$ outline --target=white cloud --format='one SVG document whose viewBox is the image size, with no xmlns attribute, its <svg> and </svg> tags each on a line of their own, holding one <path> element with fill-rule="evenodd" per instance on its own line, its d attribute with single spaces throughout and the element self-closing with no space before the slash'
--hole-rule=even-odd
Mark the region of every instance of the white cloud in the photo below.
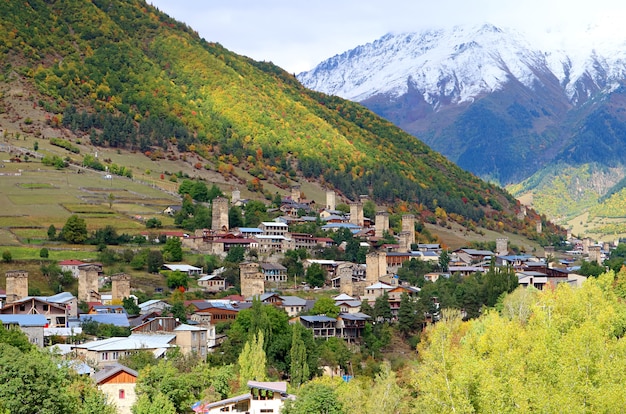
<svg viewBox="0 0 626 414">
<path fill-rule="evenodd" d="M 362 44 L 373 41 L 388 32 L 415 31 L 435 27 L 446 27 L 461 24 L 491 23 L 500 26 L 512 27 L 529 34 L 539 43 L 578 44 L 588 42 L 591 32 L 586 30 L 595 26 L 594 35 L 613 42 L 626 38 L 626 27 L 623 23 L 626 12 L 626 3 L 610 0 L 596 0 L 592 3 L 573 0 L 441 0 L 437 1 L 407 0 L 318 0 L 310 3 L 290 0 L 211 0 L 207 1 L 187 0 L 147 0 L 169 15 L 188 24 L 207 40 L 218 42 L 230 50 L 257 60 L 270 61 L 293 73 L 310 69 L 322 60 Z"/>
</svg>

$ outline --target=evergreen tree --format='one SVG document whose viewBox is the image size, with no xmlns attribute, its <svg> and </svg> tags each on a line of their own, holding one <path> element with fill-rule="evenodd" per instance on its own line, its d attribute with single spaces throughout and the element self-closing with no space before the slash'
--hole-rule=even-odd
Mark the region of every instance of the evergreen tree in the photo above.
<svg viewBox="0 0 626 414">
<path fill-rule="evenodd" d="M 229 209 L 228 216 L 229 224 L 229 228 L 235 228 L 242 227 L 243 225 L 243 215 L 241 208 L 238 206 L 231 206 Z"/>
<path fill-rule="evenodd" d="M 416 309 L 414 301 L 411 299 L 407 293 L 402 293 L 401 298 L 400 305 L 398 311 L 398 328 L 403 334 L 407 334 L 415 329 L 417 320 L 416 315 Z"/>
<path fill-rule="evenodd" d="M 391 310 L 389 302 L 389 297 L 386 290 L 382 295 L 376 298 L 373 313 L 374 318 L 378 321 L 391 321 L 393 316 Z"/>
<path fill-rule="evenodd" d="M 47 234 L 49 240 L 55 240 L 56 238 L 56 227 L 52 224 L 48 227 Z"/>
<path fill-rule="evenodd" d="M 449 254 L 446 250 L 442 250 L 439 256 L 439 261 L 438 259 L 439 266 L 442 272 L 447 272 L 450 260 L 450 258 Z"/>
</svg>

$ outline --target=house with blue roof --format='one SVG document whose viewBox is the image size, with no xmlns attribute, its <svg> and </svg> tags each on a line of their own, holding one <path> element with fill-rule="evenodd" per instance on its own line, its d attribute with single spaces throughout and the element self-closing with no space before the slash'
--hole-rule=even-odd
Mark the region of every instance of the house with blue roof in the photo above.
<svg viewBox="0 0 626 414">
<path fill-rule="evenodd" d="M 40 314 L 0 314 L 0 323 L 7 329 L 20 329 L 28 338 L 29 342 L 39 347 L 43 347 L 44 343 L 44 330 L 48 325 L 48 321 L 46 317 Z"/>
</svg>

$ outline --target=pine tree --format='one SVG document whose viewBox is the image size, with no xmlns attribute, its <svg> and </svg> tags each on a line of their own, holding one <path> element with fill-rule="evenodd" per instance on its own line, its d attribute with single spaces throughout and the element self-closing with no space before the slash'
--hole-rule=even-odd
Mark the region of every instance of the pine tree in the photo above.
<svg viewBox="0 0 626 414">
<path fill-rule="evenodd" d="M 416 309 L 413 301 L 407 293 L 402 293 L 401 298 L 400 305 L 398 311 L 398 327 L 400 331 L 404 334 L 411 332 L 416 326 Z"/>
</svg>

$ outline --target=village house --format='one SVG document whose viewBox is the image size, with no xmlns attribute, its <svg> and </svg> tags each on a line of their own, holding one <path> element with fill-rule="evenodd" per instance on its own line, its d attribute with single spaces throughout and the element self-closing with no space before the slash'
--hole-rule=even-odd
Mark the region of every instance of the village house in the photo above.
<svg viewBox="0 0 626 414">
<path fill-rule="evenodd" d="M 365 287 L 365 294 L 360 298 L 364 301 L 368 301 L 369 304 L 373 305 L 378 297 L 383 296 L 385 292 L 391 291 L 395 287 L 388 284 L 382 282 L 378 282 L 371 285 Z"/>
<path fill-rule="evenodd" d="M 44 315 L 38 314 L 0 314 L 0 322 L 4 327 L 6 329 L 20 329 L 27 337 L 30 343 L 39 347 L 44 347 L 44 329 L 48 327 L 48 321 Z"/>
<path fill-rule="evenodd" d="M 86 263 L 79 260 L 72 259 L 68 259 L 70 260 L 65 260 L 58 262 L 58 264 L 63 272 L 67 271 L 71 272 L 74 278 L 78 278 L 78 272 L 79 274 L 78 266 L 85 264 Z"/>
<path fill-rule="evenodd" d="M 176 334 L 132 334 L 127 337 L 115 337 L 74 345 L 72 348 L 78 356 L 94 363 L 99 367 L 115 364 L 120 357 L 128 355 L 139 350 L 152 352 L 155 357 L 162 357 L 168 349 L 175 347 Z"/>
<path fill-rule="evenodd" d="M 27 297 L 18 301 L 6 304 L 0 311 L 0 314 L 7 315 L 19 315 L 38 314 L 42 315 L 47 319 L 49 327 L 62 328 L 67 327 L 69 318 L 77 312 L 77 304 L 74 309 L 70 309 L 71 305 L 63 303 L 57 303 L 54 301 L 49 301 L 44 297 Z"/>
<path fill-rule="evenodd" d="M 334 297 L 335 305 L 339 307 L 341 313 L 348 314 L 354 314 L 360 312 L 362 302 L 359 300 L 348 295 L 344 293 Z"/>
<path fill-rule="evenodd" d="M 263 235 L 270 236 L 285 236 L 288 232 L 288 225 L 284 223 L 280 222 L 262 222 L 258 227 L 263 231 Z"/>
<path fill-rule="evenodd" d="M 314 338 L 326 339 L 337 336 L 336 333 L 337 319 L 323 315 L 304 315 L 296 318 L 296 320 L 306 328 L 312 331 Z"/>
<path fill-rule="evenodd" d="M 150 313 L 156 312 L 161 313 L 166 310 L 171 306 L 164 301 L 160 299 L 152 299 L 154 300 L 149 300 L 138 305 L 140 309 L 140 314 L 143 315 Z"/>
<path fill-rule="evenodd" d="M 175 216 L 178 212 L 182 210 L 182 206 L 180 205 L 169 205 L 171 206 L 167 206 L 162 212 L 162 214 L 165 214 L 171 216 Z"/>
<path fill-rule="evenodd" d="M 105 366 L 93 375 L 93 379 L 99 389 L 107 396 L 107 400 L 109 404 L 113 404 L 119 414 L 132 414 L 131 408 L 135 404 L 137 397 L 135 390 L 138 374 L 136 371 L 118 363 L 109 366 Z"/>
<path fill-rule="evenodd" d="M 272 235 L 262 234 L 254 237 L 258 244 L 258 252 L 262 254 L 281 253 L 291 249 L 292 245 L 292 240 L 288 238 L 284 235 Z"/>
<path fill-rule="evenodd" d="M 251 389 L 249 393 L 219 401 L 211 403 L 204 403 L 200 401 L 192 405 L 192 409 L 195 413 L 202 414 L 221 414 L 225 412 L 234 413 L 259 414 L 266 413 L 280 413 L 286 399 L 294 399 L 294 396 L 287 394 L 287 382 L 268 382 L 248 381 L 247 386 Z"/>
<path fill-rule="evenodd" d="M 417 287 L 407 286 L 398 286 L 388 291 L 388 300 L 393 317 L 397 318 L 402 296 L 402 294 L 407 294 L 414 301 L 421 290 Z"/>
<path fill-rule="evenodd" d="M 177 271 L 187 274 L 187 276 L 191 277 L 199 275 L 203 272 L 202 268 L 186 264 L 162 264 L 162 270 Z"/>
<path fill-rule="evenodd" d="M 210 275 L 206 275 L 202 276 L 198 279 L 198 285 L 206 291 L 211 292 L 217 292 L 221 291 L 226 290 L 226 280 L 223 274 L 227 268 L 221 267 L 214 270 Z"/>
<path fill-rule="evenodd" d="M 280 283 L 285 283 L 287 280 L 287 268 L 282 265 L 278 263 L 273 263 L 265 262 L 260 264 L 260 268 L 265 278 L 265 282 Z"/>
<path fill-rule="evenodd" d="M 370 316 L 362 313 L 340 313 L 338 316 L 336 326 L 336 335 L 349 343 L 360 343 L 365 329 L 365 325 L 371 318 Z"/>
<path fill-rule="evenodd" d="M 197 355 L 203 359 L 207 357 L 207 328 L 199 325 L 194 326 L 186 324 L 181 324 L 174 329 L 174 333 L 176 334 L 176 344 L 184 355 L 193 354 Z"/>
</svg>

